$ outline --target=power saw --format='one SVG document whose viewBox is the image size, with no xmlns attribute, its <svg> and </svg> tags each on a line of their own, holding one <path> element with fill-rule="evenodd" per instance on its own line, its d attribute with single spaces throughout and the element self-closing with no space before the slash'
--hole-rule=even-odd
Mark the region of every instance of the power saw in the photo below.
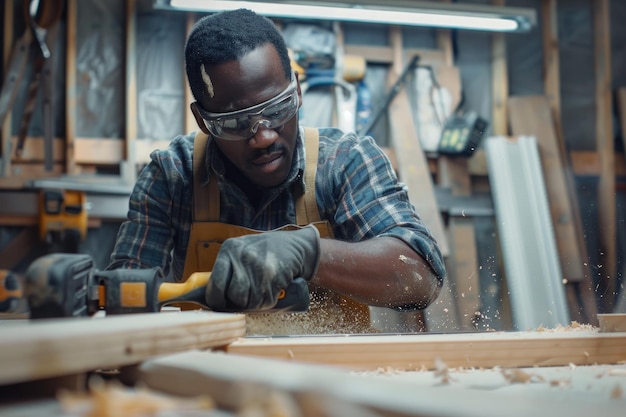
<svg viewBox="0 0 626 417">
<path fill-rule="evenodd" d="M 199 308 L 210 309 L 205 303 L 205 292 L 211 276 L 211 272 L 195 272 L 183 283 L 166 282 L 161 268 L 135 269 L 96 270 L 94 260 L 89 254 L 55 253 L 40 257 L 29 266 L 25 274 L 24 294 L 28 302 L 31 318 L 42 318 L 84 316 L 92 315 L 103 310 L 108 314 L 123 314 L 157 312 L 167 305 L 174 305 L 183 308 Z M 278 311 L 301 312 L 308 311 L 310 298 L 307 282 L 302 278 L 296 278 L 289 287 L 281 291 L 276 305 L 272 308 L 258 312 L 268 312 Z M 247 313 L 256 311 L 238 311 Z"/>
</svg>

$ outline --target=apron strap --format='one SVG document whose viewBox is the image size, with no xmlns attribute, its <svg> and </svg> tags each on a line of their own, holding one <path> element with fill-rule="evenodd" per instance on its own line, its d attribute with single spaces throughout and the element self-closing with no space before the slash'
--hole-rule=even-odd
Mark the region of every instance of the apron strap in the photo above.
<svg viewBox="0 0 626 417">
<path fill-rule="evenodd" d="M 301 226 L 320 221 L 321 219 L 316 200 L 316 193 L 315 180 L 316 176 L 319 150 L 319 132 L 317 128 L 307 127 L 304 128 L 305 136 L 305 147 L 306 151 L 304 180 L 305 188 L 305 192 L 297 198 L 295 202 L 296 208 L 296 223 Z"/>
<path fill-rule="evenodd" d="M 200 130 L 195 133 L 194 142 L 193 165 L 193 181 L 194 185 L 193 198 L 193 222 L 219 221 L 220 201 L 218 182 L 209 176 L 209 180 L 208 189 L 202 185 L 201 179 L 206 172 L 206 150 L 208 142 L 208 136 Z"/>
<path fill-rule="evenodd" d="M 208 188 L 201 185 L 201 179 L 206 170 L 206 149 L 208 141 L 208 136 L 199 130 L 194 137 L 193 171 L 194 175 L 193 180 L 194 184 L 193 201 L 193 222 L 219 222 L 220 200 L 218 182 L 209 176 Z M 316 199 L 315 178 L 316 178 L 319 149 L 319 133 L 317 128 L 304 127 L 306 155 L 304 179 L 305 192 L 296 199 L 296 223 L 301 226 L 316 222 L 321 221 Z"/>
</svg>

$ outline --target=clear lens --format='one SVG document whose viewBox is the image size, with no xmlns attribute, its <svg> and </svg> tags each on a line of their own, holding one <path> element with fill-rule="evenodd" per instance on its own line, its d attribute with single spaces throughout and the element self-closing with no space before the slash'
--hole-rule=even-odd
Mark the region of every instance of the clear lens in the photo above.
<svg viewBox="0 0 626 417">
<path fill-rule="evenodd" d="M 212 135 L 225 140 L 244 140 L 253 136 L 256 131 L 253 127 L 261 120 L 268 122 L 263 124 L 269 128 L 274 129 L 278 128 L 294 117 L 297 112 L 299 103 L 297 91 L 297 83 L 294 75 L 292 73 L 292 80 L 288 88 L 275 97 L 263 103 L 244 109 L 233 112 L 219 114 L 206 112 L 198 105 L 199 112 L 203 119 L 206 127 Z"/>
</svg>

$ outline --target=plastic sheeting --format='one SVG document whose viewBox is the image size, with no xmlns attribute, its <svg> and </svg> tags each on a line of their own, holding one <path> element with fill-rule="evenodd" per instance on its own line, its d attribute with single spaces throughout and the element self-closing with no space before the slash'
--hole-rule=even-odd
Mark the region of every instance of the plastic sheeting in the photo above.
<svg viewBox="0 0 626 417">
<path fill-rule="evenodd" d="M 76 101 L 77 115 L 76 137 L 123 137 L 125 117 L 124 75 L 125 13 L 124 1 L 91 0 L 87 2 L 77 2 L 76 71 L 77 69 Z"/>
<path fill-rule="evenodd" d="M 172 13 L 165 15 L 161 13 L 144 13 L 137 16 L 137 55 L 136 64 L 138 76 L 137 80 L 138 96 L 138 137 L 161 140 L 168 140 L 184 132 L 184 124 L 185 112 L 191 112 L 184 102 L 184 92 L 186 80 L 184 70 L 184 47 L 186 38 L 185 15 L 180 13 Z"/>
</svg>

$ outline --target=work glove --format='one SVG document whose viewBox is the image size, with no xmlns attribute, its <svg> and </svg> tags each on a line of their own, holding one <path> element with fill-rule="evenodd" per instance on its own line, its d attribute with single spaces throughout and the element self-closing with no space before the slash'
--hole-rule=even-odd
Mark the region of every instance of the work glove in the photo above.
<svg viewBox="0 0 626 417">
<path fill-rule="evenodd" d="M 288 287 L 295 278 L 301 277 L 308 281 L 316 274 L 320 256 L 320 233 L 313 225 L 293 231 L 273 231 L 227 239 L 222 245 L 217 256 L 206 292 L 207 307 L 217 311 L 226 311 L 265 310 L 273 308 L 277 303 L 280 292 Z"/>
</svg>

